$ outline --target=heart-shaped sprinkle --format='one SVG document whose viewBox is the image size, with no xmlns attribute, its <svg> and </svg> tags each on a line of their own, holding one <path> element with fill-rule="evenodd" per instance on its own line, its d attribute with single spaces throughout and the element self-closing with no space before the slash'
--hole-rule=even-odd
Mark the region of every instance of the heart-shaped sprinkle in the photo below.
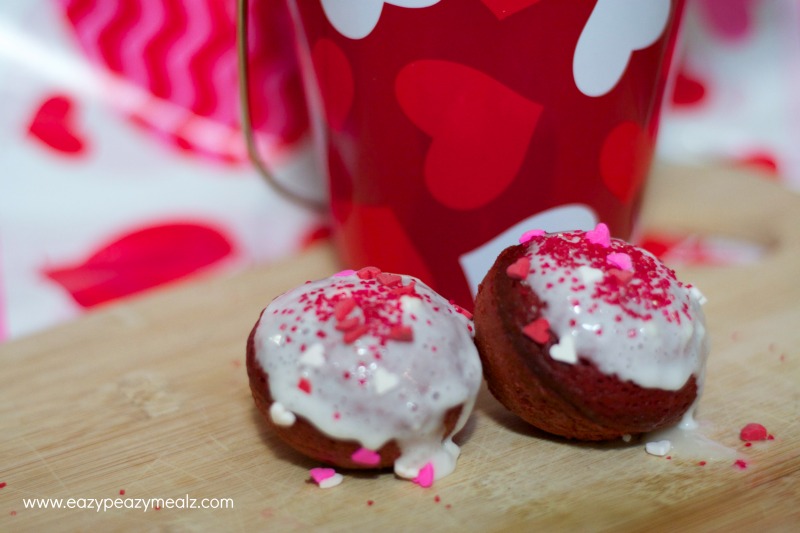
<svg viewBox="0 0 800 533">
<path fill-rule="evenodd" d="M 351 275 L 356 274 L 356 271 L 351 269 L 347 269 L 338 272 L 333 275 L 333 277 L 346 277 Z"/>
<path fill-rule="evenodd" d="M 334 306 L 334 316 L 337 321 L 341 321 L 345 319 L 347 315 L 351 313 L 356 306 L 356 301 L 353 297 L 349 297 L 338 301 Z"/>
<path fill-rule="evenodd" d="M 362 324 L 358 326 L 345 332 L 343 340 L 345 344 L 350 344 L 354 342 L 362 336 L 367 333 L 369 328 L 366 324 Z"/>
<path fill-rule="evenodd" d="M 307 394 L 311 394 L 312 389 L 311 384 L 309 380 L 305 378 L 301 378 L 298 382 L 297 387 L 302 391 Z"/>
<path fill-rule="evenodd" d="M 623 271 L 633 271 L 633 268 L 631 258 L 628 254 L 624 253 L 616 252 L 608 255 L 607 258 L 607 262 Z"/>
<path fill-rule="evenodd" d="M 388 287 L 392 287 L 400 285 L 402 279 L 399 275 L 395 274 L 387 273 L 381 273 L 376 275 L 376 279 L 380 284 Z"/>
<path fill-rule="evenodd" d="M 622 270 L 617 268 L 612 268 L 607 272 L 612 276 L 618 280 L 620 284 L 624 285 L 628 283 L 633 277 L 633 272 L 631 271 Z"/>
<path fill-rule="evenodd" d="M 578 360 L 573 338 L 570 336 L 566 336 L 561 338 L 559 343 L 551 346 L 549 352 L 551 358 L 557 361 L 573 364 L 577 363 Z"/>
<path fill-rule="evenodd" d="M 606 248 L 611 245 L 609 227 L 603 223 L 599 223 L 594 229 L 586 232 L 586 237 L 588 241 Z"/>
<path fill-rule="evenodd" d="M 394 287 L 390 290 L 390 294 L 393 294 L 399 296 L 407 295 L 411 295 L 415 294 L 415 280 L 411 280 L 408 284 Z"/>
<path fill-rule="evenodd" d="M 372 450 L 367 449 L 362 447 L 355 451 L 351 456 L 351 460 L 356 463 L 370 466 L 374 466 L 379 464 L 381 460 L 380 454 Z"/>
<path fill-rule="evenodd" d="M 270 407 L 269 411 L 272 422 L 278 426 L 285 427 L 290 427 L 296 422 L 296 416 L 292 412 L 288 410 L 280 402 L 273 402 Z"/>
<path fill-rule="evenodd" d="M 540 317 L 524 327 L 522 331 L 527 337 L 540 344 L 544 344 L 550 339 L 549 329 L 550 325 L 547 319 Z"/>
<path fill-rule="evenodd" d="M 374 389 L 377 394 L 382 395 L 396 387 L 399 383 L 400 379 L 397 375 L 379 367 L 373 374 L 373 383 Z"/>
<path fill-rule="evenodd" d="M 353 316 L 355 317 L 346 318 L 340 321 L 336 324 L 335 329 L 339 331 L 349 331 L 355 329 L 360 323 L 360 318 Z"/>
<path fill-rule="evenodd" d="M 657 456 L 664 456 L 668 454 L 672 447 L 671 441 L 667 440 L 663 440 L 659 441 L 654 441 L 646 443 L 645 447 L 646 453 Z"/>
<path fill-rule="evenodd" d="M 307 366 L 317 368 L 325 365 L 324 348 L 321 343 L 315 343 L 307 349 L 299 358 L 300 363 Z"/>
<path fill-rule="evenodd" d="M 581 265 L 583 266 L 578 267 L 578 273 L 584 283 L 594 283 L 600 281 L 603 277 L 603 272 L 599 269 L 591 267 L 586 265 Z"/>
<path fill-rule="evenodd" d="M 511 279 L 521 280 L 526 278 L 530 270 L 530 260 L 527 256 L 523 256 L 518 259 L 513 263 L 507 267 L 506 273 Z"/>
<path fill-rule="evenodd" d="M 310 470 L 310 475 L 313 481 L 321 488 L 325 489 L 334 487 L 340 484 L 343 480 L 343 476 L 331 468 L 314 468 Z"/>
<path fill-rule="evenodd" d="M 424 465 L 420 470 L 418 474 L 412 481 L 420 486 L 424 488 L 428 488 L 432 486 L 434 479 L 434 469 L 433 464 L 429 462 Z"/>
<path fill-rule="evenodd" d="M 361 269 L 356 272 L 356 274 L 360 279 L 365 280 L 374 279 L 377 275 L 381 273 L 380 269 L 376 267 L 369 266 Z"/>
<path fill-rule="evenodd" d="M 395 325 L 389 330 L 388 338 L 392 340 L 404 342 L 409 342 L 413 341 L 413 331 L 410 326 L 402 325 Z"/>
<path fill-rule="evenodd" d="M 519 243 L 522 244 L 526 243 L 530 241 L 534 238 L 543 236 L 547 233 L 543 230 L 539 229 L 533 229 L 525 232 L 521 235 L 519 239 Z"/>
</svg>

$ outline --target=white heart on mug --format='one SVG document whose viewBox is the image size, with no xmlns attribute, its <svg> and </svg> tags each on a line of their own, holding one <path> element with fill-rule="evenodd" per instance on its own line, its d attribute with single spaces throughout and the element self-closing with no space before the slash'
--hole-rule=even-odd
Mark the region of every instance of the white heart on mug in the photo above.
<svg viewBox="0 0 800 533">
<path fill-rule="evenodd" d="M 594 97 L 601 96 L 611 91 L 624 74 L 632 54 L 653 44 L 662 34 L 669 20 L 671 0 L 598 0 L 578 40 L 573 59 L 573 76 L 578 89 L 587 96 Z"/>
<path fill-rule="evenodd" d="M 391 4 L 399 7 L 410 8 L 420 8 L 429 7 L 439 2 L 439 0 L 321 0 L 322 7 L 329 22 L 341 34 L 352 39 L 361 39 L 370 34 L 377 24 L 380 18 L 384 4 Z"/>
<path fill-rule="evenodd" d="M 509 246 L 518 244 L 520 236 L 528 230 L 537 229 L 552 232 L 575 230 L 589 231 L 597 225 L 597 216 L 593 210 L 584 204 L 570 204 L 552 208 L 533 215 L 515 224 L 498 235 L 476 248 L 460 256 L 459 262 L 469 285 L 473 298 L 477 293 L 478 286 L 501 252 Z"/>
</svg>

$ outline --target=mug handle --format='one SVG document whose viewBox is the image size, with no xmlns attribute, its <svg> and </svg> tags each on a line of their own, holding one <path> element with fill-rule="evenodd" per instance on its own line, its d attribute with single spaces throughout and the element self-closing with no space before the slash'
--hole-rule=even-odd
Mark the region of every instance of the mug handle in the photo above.
<svg viewBox="0 0 800 533">
<path fill-rule="evenodd" d="M 239 90 L 242 126 L 248 153 L 251 161 L 270 187 L 289 200 L 321 212 L 325 209 L 325 205 L 317 200 L 305 197 L 292 191 L 276 180 L 259 153 L 256 144 L 255 135 L 252 125 L 249 95 L 249 71 L 248 50 L 249 0 L 237 0 L 237 49 L 239 80 Z"/>
</svg>

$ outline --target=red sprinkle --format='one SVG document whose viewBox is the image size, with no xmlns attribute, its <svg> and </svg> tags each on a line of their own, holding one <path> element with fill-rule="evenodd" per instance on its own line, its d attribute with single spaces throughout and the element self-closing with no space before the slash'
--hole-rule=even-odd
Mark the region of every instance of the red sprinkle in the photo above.
<svg viewBox="0 0 800 533">
<path fill-rule="evenodd" d="M 399 296 L 407 295 L 411 295 L 415 294 L 415 280 L 411 280 L 408 284 L 394 287 L 390 290 L 390 294 L 393 294 Z"/>
<path fill-rule="evenodd" d="M 374 503 L 374 501 L 372 500 L 367 500 L 367 504 L 368 506 L 372 506 Z"/>
<path fill-rule="evenodd" d="M 307 394 L 311 394 L 311 384 L 309 380 L 305 378 L 301 378 L 298 383 L 298 388 Z"/>
<path fill-rule="evenodd" d="M 704 466 L 708 463 L 705 461 L 701 461 L 697 464 L 700 466 Z"/>
<path fill-rule="evenodd" d="M 402 325 L 395 325 L 390 331 L 388 337 L 393 340 L 405 342 L 413 341 L 413 331 L 411 327 Z"/>
<path fill-rule="evenodd" d="M 120 489 L 119 492 L 120 495 L 125 495 L 125 489 Z"/>
<path fill-rule="evenodd" d="M 523 333 L 532 340 L 540 344 L 544 344 L 550 339 L 549 330 L 550 325 L 546 318 L 538 318 L 523 328 Z"/>
<path fill-rule="evenodd" d="M 624 285 L 631 281 L 634 275 L 633 271 L 626 270 L 622 270 L 618 268 L 610 268 L 608 271 L 610 275 L 614 276 L 620 283 Z"/>
<path fill-rule="evenodd" d="M 368 332 L 369 328 L 366 324 L 362 324 L 358 326 L 345 332 L 343 341 L 344 340 L 345 344 L 350 344 L 352 343 Z"/>
<path fill-rule="evenodd" d="M 388 287 L 392 287 L 400 285 L 402 279 L 399 275 L 387 273 L 381 273 L 376 275 L 376 279 L 380 284 Z"/>
<path fill-rule="evenodd" d="M 506 270 L 506 274 L 512 279 L 521 280 L 526 278 L 530 270 L 530 260 L 527 256 L 523 256 L 518 259 L 512 264 L 508 266 Z"/>
<path fill-rule="evenodd" d="M 741 470 L 745 470 L 748 466 L 747 462 L 741 459 L 739 459 L 734 462 L 734 466 Z"/>
<path fill-rule="evenodd" d="M 357 327 L 360 323 L 359 317 L 351 317 L 340 321 L 336 324 L 335 329 L 339 331 L 348 331 L 352 330 Z"/>
<path fill-rule="evenodd" d="M 437 503 L 438 503 L 442 500 L 441 499 L 439 495 L 435 495 L 434 497 L 434 501 Z"/>
<path fill-rule="evenodd" d="M 5 482 L 0 482 L 0 489 L 1 489 L 7 486 L 7 483 Z"/>
<path fill-rule="evenodd" d="M 349 313 L 351 313 L 356 306 L 356 301 L 353 297 L 349 297 L 338 301 L 334 306 L 334 316 L 337 321 L 341 321 L 345 319 Z"/>
<path fill-rule="evenodd" d="M 377 275 L 381 273 L 381 270 L 376 267 L 369 266 L 361 269 L 356 272 L 356 274 L 360 279 L 365 280 L 374 279 Z"/>
<path fill-rule="evenodd" d="M 749 423 L 743 427 L 740 432 L 740 439 L 746 442 L 768 440 L 768 433 L 766 429 L 763 425 L 756 423 Z"/>
</svg>

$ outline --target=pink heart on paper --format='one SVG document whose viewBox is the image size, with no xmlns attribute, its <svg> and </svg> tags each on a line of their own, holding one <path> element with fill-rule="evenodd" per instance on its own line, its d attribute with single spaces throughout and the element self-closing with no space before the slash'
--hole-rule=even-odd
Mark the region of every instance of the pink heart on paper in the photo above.
<svg viewBox="0 0 800 533">
<path fill-rule="evenodd" d="M 541 0 L 481 0 L 484 5 L 491 10 L 498 20 L 502 20 L 540 1 Z"/>
<path fill-rule="evenodd" d="M 425 182 L 431 195 L 444 206 L 459 210 L 475 209 L 489 203 L 503 193 L 513 181 L 523 162 L 543 108 L 539 103 L 532 102 L 483 72 L 458 63 L 438 60 L 420 60 L 406 65 L 397 76 L 395 88 L 398 101 L 404 112 L 415 125 L 433 138 L 424 163 Z"/>
<path fill-rule="evenodd" d="M 318 40 L 314 45 L 312 52 L 312 60 L 323 102 L 326 118 L 330 127 L 335 130 L 341 130 L 352 106 L 354 95 L 354 83 L 352 69 L 349 61 L 345 54 L 332 40 L 322 38 Z"/>
<path fill-rule="evenodd" d="M 653 142 L 642 128 L 634 122 L 623 122 L 614 128 L 607 137 L 601 150 L 599 165 L 602 179 L 607 188 L 623 203 L 629 203 L 635 198 L 642 187 L 647 174 L 654 147 Z"/>
<path fill-rule="evenodd" d="M 75 121 L 75 103 L 66 95 L 53 95 L 42 102 L 33 117 L 28 127 L 28 133 L 52 149 L 63 154 L 72 155 L 79 155 L 85 150 L 85 143 L 78 131 Z"/>
</svg>

